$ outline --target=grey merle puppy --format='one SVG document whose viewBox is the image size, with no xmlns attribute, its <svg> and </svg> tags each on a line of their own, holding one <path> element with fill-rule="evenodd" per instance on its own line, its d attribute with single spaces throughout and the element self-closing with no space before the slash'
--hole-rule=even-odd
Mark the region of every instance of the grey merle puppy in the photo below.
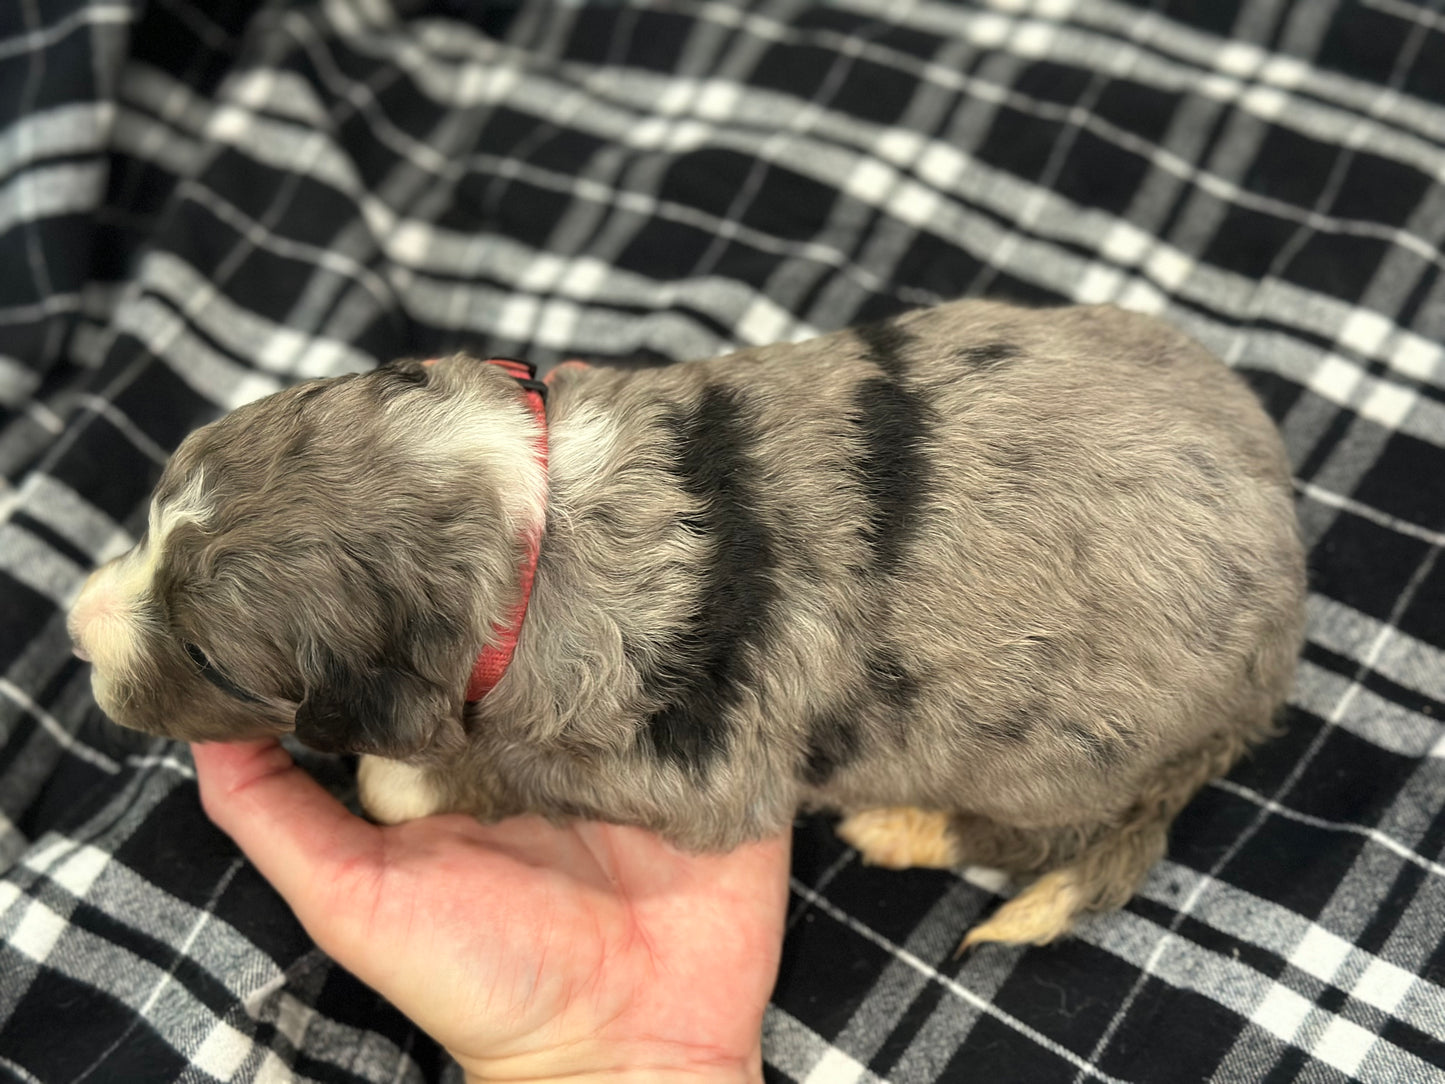
<svg viewBox="0 0 1445 1084">
<path fill-rule="evenodd" d="M 303 384 L 243 407 L 186 438 L 162 475 L 141 542 L 90 577 L 70 619 L 100 705 L 121 724 L 182 739 L 231 739 L 289 731 L 319 749 L 362 753 L 362 801 L 387 823 L 450 809 L 492 819 L 523 812 L 645 825 L 687 849 L 722 849 L 784 829 L 800 807 L 842 812 L 840 831 L 870 861 L 890 866 L 987 863 L 1032 881 L 967 940 L 1043 943 L 1068 932 L 1078 914 L 1121 906 L 1163 850 L 1170 821 L 1196 791 L 1266 733 L 1289 688 L 1301 637 L 1304 576 L 1286 457 L 1273 425 L 1241 380 L 1194 343 L 1158 321 L 1105 307 L 1040 310 L 962 301 L 858 330 L 656 370 L 559 370 L 546 412 L 548 463 L 537 454 L 541 430 L 518 384 L 502 370 L 461 356 Z M 485 698 L 468 704 L 465 691 L 475 657 L 516 609 L 529 540 L 541 539 L 534 586 L 509 668 Z"/>
</svg>

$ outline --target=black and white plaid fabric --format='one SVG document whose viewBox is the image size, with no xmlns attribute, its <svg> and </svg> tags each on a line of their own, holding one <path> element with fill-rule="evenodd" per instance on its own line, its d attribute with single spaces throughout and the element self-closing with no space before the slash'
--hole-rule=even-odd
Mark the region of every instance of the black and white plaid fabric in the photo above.
<svg viewBox="0 0 1445 1084">
<path fill-rule="evenodd" d="M 1168 316 L 1249 376 L 1287 436 L 1311 558 L 1310 636 L 1285 735 L 1202 794 L 1178 822 L 1169 855 L 1123 912 L 1086 921 L 1071 941 L 1035 951 L 988 947 L 955 961 L 959 933 L 1004 890 L 984 875 L 865 870 L 820 820 L 799 824 L 785 962 L 764 1037 L 773 1081 L 1445 1081 L 1445 27 L 1445 5 L 1424 0 L 914 0 L 550 3 L 186 0 L 5 0 L 0 6 L 0 1077 L 29 1081 L 422 1081 L 452 1072 L 434 1044 L 310 944 L 278 898 L 201 814 L 186 749 L 125 734 L 101 719 L 64 632 L 63 608 L 89 569 L 137 536 L 147 493 L 168 452 L 191 427 L 292 380 L 461 348 L 535 359 L 669 360 L 806 335 L 960 295 L 1115 303 Z M 345 767 L 316 757 L 315 768 L 344 790 Z"/>
</svg>

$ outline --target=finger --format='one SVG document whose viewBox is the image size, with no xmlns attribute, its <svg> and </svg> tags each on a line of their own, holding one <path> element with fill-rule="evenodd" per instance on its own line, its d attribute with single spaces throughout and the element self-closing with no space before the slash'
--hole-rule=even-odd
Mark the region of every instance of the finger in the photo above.
<svg viewBox="0 0 1445 1084">
<path fill-rule="evenodd" d="M 287 752 L 274 741 L 196 744 L 192 746 L 203 806 L 213 822 L 231 837 L 265 877 L 290 904 L 303 924 L 311 928 L 313 919 L 323 916 L 342 873 L 355 874 L 380 863 L 381 842 L 378 828 L 353 815 L 293 761 Z"/>
</svg>

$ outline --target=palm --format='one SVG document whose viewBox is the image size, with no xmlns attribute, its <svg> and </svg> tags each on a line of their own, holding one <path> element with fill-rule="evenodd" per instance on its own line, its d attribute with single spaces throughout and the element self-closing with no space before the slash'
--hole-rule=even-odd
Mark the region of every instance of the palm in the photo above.
<svg viewBox="0 0 1445 1084">
<path fill-rule="evenodd" d="M 598 1057 L 636 1056 L 666 1065 L 756 1065 L 761 1014 L 776 972 L 785 898 L 787 845 L 781 838 L 715 857 L 680 854 L 646 831 L 587 822 L 560 829 L 533 817 L 486 826 L 461 816 L 436 817 L 382 829 L 350 816 L 273 746 L 197 747 L 197 761 L 208 811 L 254 857 L 322 947 L 390 999 L 471 1069 L 489 1074 L 504 1062 L 557 1075 L 596 1065 Z M 295 840 L 297 868 L 275 846 L 278 830 Z"/>
</svg>

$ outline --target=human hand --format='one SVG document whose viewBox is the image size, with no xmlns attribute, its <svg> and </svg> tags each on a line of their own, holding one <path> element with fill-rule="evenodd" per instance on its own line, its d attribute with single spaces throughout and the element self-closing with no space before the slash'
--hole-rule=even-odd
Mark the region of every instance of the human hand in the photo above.
<svg viewBox="0 0 1445 1084">
<path fill-rule="evenodd" d="M 376 826 L 351 814 L 294 762 L 277 743 L 269 742 L 193 745 L 204 808 L 285 898 L 317 944 L 442 1044 L 474 1080 L 686 1079 L 761 1080 L 761 1018 L 777 973 L 786 899 L 789 843 L 786 835 L 720 855 L 687 855 L 644 830 L 584 821 L 560 828 L 533 816 L 485 826 L 465 815 L 435 816 L 391 827 Z"/>
</svg>

